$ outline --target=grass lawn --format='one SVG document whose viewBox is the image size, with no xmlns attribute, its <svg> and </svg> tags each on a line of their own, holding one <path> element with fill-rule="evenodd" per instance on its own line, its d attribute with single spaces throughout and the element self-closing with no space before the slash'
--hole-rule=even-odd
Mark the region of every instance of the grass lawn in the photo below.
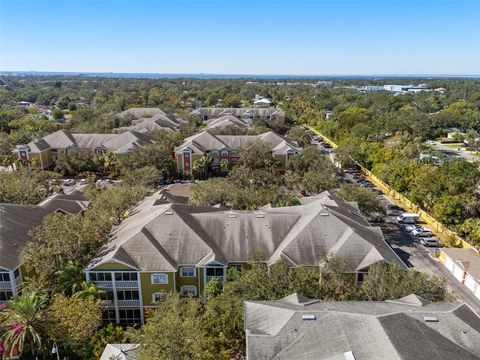
<svg viewBox="0 0 480 360">
<path fill-rule="evenodd" d="M 441 144 L 443 145 L 453 149 L 464 148 L 465 146 L 465 144 L 461 143 L 450 143 L 446 144 Z"/>
</svg>

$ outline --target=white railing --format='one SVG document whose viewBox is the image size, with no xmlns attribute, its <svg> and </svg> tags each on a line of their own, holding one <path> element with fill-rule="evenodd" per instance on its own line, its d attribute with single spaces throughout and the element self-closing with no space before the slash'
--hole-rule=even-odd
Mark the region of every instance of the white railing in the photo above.
<svg viewBox="0 0 480 360">
<path fill-rule="evenodd" d="M 12 288 L 11 284 L 12 285 L 10 281 L 0 281 L 0 289 L 10 289 Z"/>
<path fill-rule="evenodd" d="M 94 283 L 97 287 L 102 288 L 113 288 L 113 282 L 111 281 L 91 281 L 91 283 Z"/>
<path fill-rule="evenodd" d="M 138 288 L 138 281 L 116 281 L 115 284 L 116 288 Z"/>
<path fill-rule="evenodd" d="M 101 302 L 102 306 L 107 307 L 112 307 L 113 305 L 113 300 L 102 300 Z"/>
<path fill-rule="evenodd" d="M 120 307 L 139 307 L 140 305 L 140 300 L 118 300 L 117 302 L 117 306 Z"/>
</svg>

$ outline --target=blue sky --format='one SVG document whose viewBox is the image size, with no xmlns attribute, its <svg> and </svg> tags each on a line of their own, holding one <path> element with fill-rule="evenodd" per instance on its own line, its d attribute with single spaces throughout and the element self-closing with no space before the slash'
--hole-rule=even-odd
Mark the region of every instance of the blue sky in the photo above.
<svg viewBox="0 0 480 360">
<path fill-rule="evenodd" d="M 0 0 L 0 70 L 74 71 L 91 72 L 126 72 L 256 74 L 480 74 L 480 1 L 398 1 L 394 0 L 372 1 L 357 0 L 353 1 L 244 1 L 236 0 L 197 1 L 69 0 L 44 1 L 38 0 Z"/>
</svg>

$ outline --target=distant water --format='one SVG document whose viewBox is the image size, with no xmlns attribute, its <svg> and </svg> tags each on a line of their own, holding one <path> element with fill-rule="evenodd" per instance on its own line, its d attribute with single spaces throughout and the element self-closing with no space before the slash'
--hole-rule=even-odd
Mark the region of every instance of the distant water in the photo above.
<svg viewBox="0 0 480 360">
<path fill-rule="evenodd" d="M 119 78 L 135 78 L 158 79 L 186 79 L 190 78 L 197 79 L 313 79 L 356 78 L 360 79 L 379 78 L 480 78 L 480 75 L 465 74 L 463 75 L 439 74 L 382 74 L 360 75 L 344 75 L 340 74 L 336 75 L 313 75 L 263 74 L 208 74 L 204 73 L 194 74 L 140 73 L 105 73 L 83 72 L 58 72 L 24 71 L 0 71 L 0 76 L 73 76 L 96 77 Z"/>
</svg>

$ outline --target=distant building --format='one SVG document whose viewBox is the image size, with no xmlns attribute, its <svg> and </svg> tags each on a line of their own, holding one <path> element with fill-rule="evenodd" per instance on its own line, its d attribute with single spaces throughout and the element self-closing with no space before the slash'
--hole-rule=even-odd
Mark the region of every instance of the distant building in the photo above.
<svg viewBox="0 0 480 360">
<path fill-rule="evenodd" d="M 269 132 L 258 135 L 214 135 L 206 131 L 197 134 L 185 139 L 183 143 L 175 149 L 175 154 L 178 172 L 187 176 L 191 176 L 194 161 L 209 153 L 213 158 L 212 167 L 214 171 L 218 171 L 226 173 L 232 169 L 237 160 L 239 150 L 249 144 L 256 141 L 261 141 L 267 144 L 270 148 L 274 157 L 279 160 L 280 166 L 279 170 L 284 171 L 290 158 L 299 154 L 300 150 L 289 140 L 273 132 Z"/>
<path fill-rule="evenodd" d="M 51 213 L 60 212 L 76 215 L 81 213 L 87 209 L 89 203 L 81 191 L 74 191 L 68 194 L 61 194 L 55 195 L 47 199 L 38 205 L 0 204 L 0 304 L 8 301 L 11 297 L 17 293 L 23 277 L 22 274 L 21 254 L 26 244 L 31 240 L 30 231 L 37 226 L 41 224 L 44 218 Z"/>
<path fill-rule="evenodd" d="M 275 108 L 269 107 L 271 108 L 200 108 L 193 111 L 192 112 L 193 115 L 199 116 L 202 121 L 206 121 L 212 118 L 216 118 L 220 117 L 224 115 L 230 115 L 234 116 L 243 120 L 249 120 L 253 121 L 258 120 L 283 120 L 285 117 L 285 113 L 279 108 Z"/>
<path fill-rule="evenodd" d="M 480 360 L 480 318 L 468 305 L 455 302 L 449 303 L 433 303 L 413 294 L 397 300 L 383 301 L 327 301 L 313 300 L 298 294 L 293 294 L 277 301 L 244 301 L 244 312 L 246 339 L 246 360 L 266 359 L 285 360 L 309 359 L 338 360 L 426 360 L 431 359 L 454 360 Z"/>
<path fill-rule="evenodd" d="M 206 121 L 206 129 L 221 128 L 227 127 L 230 126 L 236 127 L 242 129 L 246 129 L 250 127 L 252 121 L 248 120 L 240 119 L 231 115 L 224 115 L 218 118 L 213 118 Z"/>
<path fill-rule="evenodd" d="M 255 97 L 253 100 L 253 102 L 254 106 L 259 107 L 268 107 L 271 105 L 272 101 L 266 98 L 259 95 L 255 95 Z"/>
<path fill-rule="evenodd" d="M 59 130 L 42 138 L 32 141 L 25 145 L 17 145 L 14 151 L 22 162 L 36 169 L 46 169 L 52 167 L 58 154 L 65 153 L 75 149 L 90 149 L 92 153 L 101 155 L 109 151 L 115 154 L 125 154 L 137 147 L 153 143 L 153 137 L 148 134 L 141 133 L 134 131 L 127 131 L 120 134 L 76 134 L 66 130 Z"/>
<path fill-rule="evenodd" d="M 176 118 L 167 114 L 162 110 L 158 108 L 131 108 L 116 115 L 120 120 L 132 118 L 132 125 L 123 127 L 116 129 L 117 132 L 132 131 L 143 133 L 150 133 L 155 130 L 172 131 L 178 131 L 180 127 L 185 121 Z"/>
</svg>

